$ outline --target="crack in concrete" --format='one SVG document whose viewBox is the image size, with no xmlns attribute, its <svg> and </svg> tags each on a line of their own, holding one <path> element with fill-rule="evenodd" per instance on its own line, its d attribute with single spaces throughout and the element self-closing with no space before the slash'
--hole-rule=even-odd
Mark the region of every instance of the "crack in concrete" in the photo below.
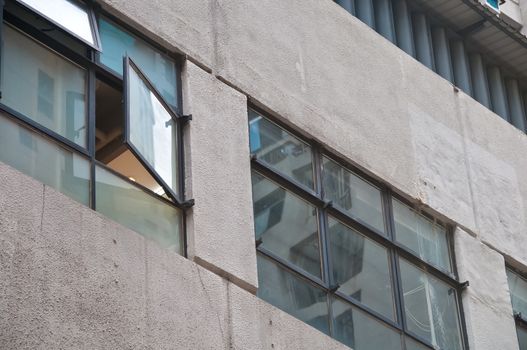
<svg viewBox="0 0 527 350">
<path fill-rule="evenodd" d="M 197 274 L 202 288 L 207 298 L 208 303 L 211 310 L 211 312 L 213 308 L 213 304 L 212 299 L 209 294 L 203 280 L 201 275 L 200 268 L 196 265 Z M 216 317 L 220 331 L 222 335 L 222 340 L 228 340 L 228 345 L 230 350 L 232 347 L 231 340 L 231 336 L 229 335 L 226 336 L 223 328 L 222 325 L 221 317 L 220 316 L 216 310 L 214 310 L 214 313 Z"/>
</svg>

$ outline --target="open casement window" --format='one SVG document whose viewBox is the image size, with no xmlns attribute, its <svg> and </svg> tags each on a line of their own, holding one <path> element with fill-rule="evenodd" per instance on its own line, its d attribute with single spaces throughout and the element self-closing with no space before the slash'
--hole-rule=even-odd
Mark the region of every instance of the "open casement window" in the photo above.
<svg viewBox="0 0 527 350">
<path fill-rule="evenodd" d="M 20 4 L 44 18 L 84 43 L 101 52 L 101 46 L 96 21 L 93 12 L 89 7 L 82 3 L 74 0 L 15 0 Z"/>
<path fill-rule="evenodd" d="M 182 152 L 180 144 L 181 132 L 179 119 L 183 119 L 169 106 L 143 72 L 129 57 L 124 57 L 124 90 L 125 112 L 124 139 L 126 145 L 152 177 L 161 187 L 165 194 L 177 203 L 182 204 L 182 179 L 178 165 Z"/>
</svg>

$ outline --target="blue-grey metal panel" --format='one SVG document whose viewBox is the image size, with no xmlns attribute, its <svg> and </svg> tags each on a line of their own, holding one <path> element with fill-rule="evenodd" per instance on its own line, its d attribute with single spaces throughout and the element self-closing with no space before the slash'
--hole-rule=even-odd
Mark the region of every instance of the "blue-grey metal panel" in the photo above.
<svg viewBox="0 0 527 350">
<path fill-rule="evenodd" d="M 398 46 L 408 54 L 415 58 L 415 52 L 412 28 L 411 15 L 409 10 L 408 5 L 406 0 L 394 0 L 393 3 L 394 18 L 397 42 Z"/>
<path fill-rule="evenodd" d="M 505 88 L 503 80 L 501 73 L 500 68 L 496 66 L 492 66 L 488 68 L 488 78 L 492 109 L 493 111 L 504 119 L 509 121 L 508 111 L 507 106 L 507 101 L 505 92 Z"/>
<path fill-rule="evenodd" d="M 426 15 L 423 13 L 414 13 L 412 17 L 414 38 L 415 41 L 416 57 L 419 61 L 429 68 L 433 70 L 434 66 L 433 55 L 431 42 L 430 29 L 428 21 Z"/>
<path fill-rule="evenodd" d="M 394 19 L 391 2 L 390 0 L 375 0 L 374 7 L 376 28 L 377 32 L 393 43 L 396 43 L 394 23 Z"/>
<path fill-rule="evenodd" d="M 526 119 L 524 106 L 520 92 L 518 81 L 515 79 L 506 79 L 506 87 L 507 95 L 509 106 L 511 123 L 521 130 L 526 132 Z"/>
<path fill-rule="evenodd" d="M 356 0 L 355 4 L 356 16 L 362 21 L 372 28 L 375 28 L 375 24 L 374 11 L 372 0 Z"/>
<path fill-rule="evenodd" d="M 451 41 L 450 45 L 452 56 L 452 60 L 454 79 L 455 84 L 462 90 L 467 94 L 472 95 L 472 91 L 470 77 L 470 70 L 467 56 L 464 44 L 462 40 L 457 39 Z"/>
<path fill-rule="evenodd" d="M 486 73 L 481 55 L 478 53 L 471 53 L 469 56 L 470 67 L 471 71 L 472 85 L 473 97 L 482 104 L 488 108 L 491 106 L 487 80 Z"/>
<path fill-rule="evenodd" d="M 450 81 L 450 82 L 454 82 L 452 70 L 451 57 L 450 51 L 449 44 L 446 33 L 445 28 L 441 27 L 433 27 L 432 30 L 432 37 L 433 49 L 435 61 L 436 72 L 444 78 Z"/>
<path fill-rule="evenodd" d="M 335 2 L 345 9 L 347 11 L 353 15 L 355 15 L 355 7 L 354 0 L 335 0 Z"/>
</svg>

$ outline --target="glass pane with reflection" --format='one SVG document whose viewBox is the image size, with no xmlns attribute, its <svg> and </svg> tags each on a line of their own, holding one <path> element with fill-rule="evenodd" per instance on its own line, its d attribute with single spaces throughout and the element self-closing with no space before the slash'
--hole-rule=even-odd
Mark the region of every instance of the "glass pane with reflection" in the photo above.
<svg viewBox="0 0 527 350">
<path fill-rule="evenodd" d="M 74 153 L 63 148 L 0 114 L 0 162 L 7 164 L 85 205 L 90 205 L 90 165 L 88 160 Z"/>
<path fill-rule="evenodd" d="M 92 26 L 87 9 L 81 6 L 76 2 L 68 0 L 17 0 L 46 17 L 58 25 L 94 47 L 98 45 L 97 44 L 92 31 Z"/>
<path fill-rule="evenodd" d="M 409 207 L 398 200 L 394 198 L 392 199 L 395 224 L 395 232 L 397 241 L 401 243 L 416 253 L 422 259 L 447 272 L 452 272 L 446 228 L 432 221 Z"/>
<path fill-rule="evenodd" d="M 326 198 L 330 199 L 336 205 L 345 211 L 350 215 L 363 221 L 367 224 L 385 234 L 381 192 L 379 189 L 328 158 L 323 157 L 323 187 Z"/>
<path fill-rule="evenodd" d="M 17 31 L 9 26 L 4 25 L 3 39 L 1 87 L 2 93 L 1 102 L 16 111 L 84 148 L 87 144 L 86 81 L 86 74 L 85 70 L 77 66 Z"/>
<path fill-rule="evenodd" d="M 182 214 L 180 210 L 152 195 L 146 193 L 137 187 L 106 170 L 101 167 L 96 166 L 96 210 L 104 215 L 154 241 L 163 247 L 183 255 L 182 230 Z"/>
<path fill-rule="evenodd" d="M 178 192 L 177 146 L 178 128 L 177 123 L 169 112 L 156 96 L 149 88 L 132 65 L 129 66 L 129 118 L 128 122 L 129 128 L 129 139 L 131 143 L 150 166 L 173 191 L 177 196 Z"/>
<path fill-rule="evenodd" d="M 257 259 L 259 286 L 257 294 L 260 298 L 329 335 L 329 322 L 327 296 L 325 292 L 306 281 L 296 276 L 260 254 L 258 254 Z"/>
<path fill-rule="evenodd" d="M 381 323 L 370 316 L 347 303 L 337 298 L 332 298 L 333 337 L 343 343 L 355 350 L 402 350 L 401 337 L 399 333 Z"/>
<path fill-rule="evenodd" d="M 510 293 L 513 310 L 516 313 L 522 313 L 523 317 L 527 317 L 527 280 L 523 278 L 518 274 L 507 268 L 507 274 Z"/>
<path fill-rule="evenodd" d="M 267 179 L 253 171 L 252 176 L 253 198 L 254 217 L 256 238 L 262 240 L 261 246 L 293 264 L 317 277 L 321 278 L 321 267 L 317 213 L 317 209 L 308 203 Z"/>
<path fill-rule="evenodd" d="M 406 346 L 406 350 L 430 350 L 430 348 L 408 337 L 405 338 Z"/>
<path fill-rule="evenodd" d="M 329 222 L 329 238 L 334 280 L 339 284 L 339 291 L 357 300 L 390 319 L 395 321 L 395 310 L 390 271 L 389 257 L 387 249 L 330 217 Z"/>
<path fill-rule="evenodd" d="M 128 56 L 137 64 L 154 86 L 168 104 L 175 109 L 179 106 L 178 101 L 177 68 L 175 63 L 166 56 L 155 49 L 142 40 L 125 31 L 115 24 L 104 18 L 99 18 L 99 27 L 102 44 L 104 49 L 99 58 L 100 62 L 117 73 L 119 75 L 123 75 L 123 57 Z"/>
<path fill-rule="evenodd" d="M 517 332 L 519 344 L 519 350 L 527 350 L 527 328 L 524 328 L 520 326 L 517 326 Z"/>
<path fill-rule="evenodd" d="M 309 188 L 313 188 L 313 167 L 311 147 L 275 124 L 266 119 L 253 110 L 249 110 L 249 121 L 250 145 L 251 153 L 257 155 L 259 159 L 263 161 L 280 172 L 290 177 Z"/>
<path fill-rule="evenodd" d="M 427 340 L 432 344 L 443 350 L 462 350 L 462 346 L 457 301 L 457 294 L 454 288 L 435 278 L 402 259 L 399 258 L 405 310 L 404 316 L 409 330 L 415 334 Z"/>
</svg>

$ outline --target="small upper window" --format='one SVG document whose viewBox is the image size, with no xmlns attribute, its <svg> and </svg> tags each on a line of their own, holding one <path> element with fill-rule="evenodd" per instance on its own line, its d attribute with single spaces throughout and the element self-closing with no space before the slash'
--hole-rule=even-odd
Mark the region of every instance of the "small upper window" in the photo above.
<svg viewBox="0 0 527 350">
<path fill-rule="evenodd" d="M 491 9 L 495 11 L 500 12 L 500 2 L 504 2 L 503 1 L 497 0 L 486 0 L 486 5 L 491 8 Z"/>
<path fill-rule="evenodd" d="M 100 51 L 100 46 L 97 37 L 97 31 L 95 22 L 88 9 L 80 4 L 69 0 L 16 0 L 19 2 L 52 22 L 94 48 Z"/>
</svg>

